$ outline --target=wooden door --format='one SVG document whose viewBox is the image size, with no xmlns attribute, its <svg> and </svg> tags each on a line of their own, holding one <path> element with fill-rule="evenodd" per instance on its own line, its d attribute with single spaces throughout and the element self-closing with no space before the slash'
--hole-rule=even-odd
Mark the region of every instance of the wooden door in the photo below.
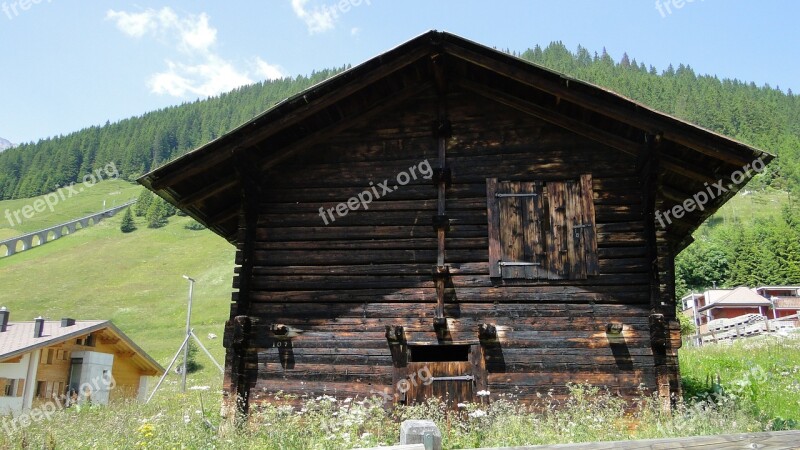
<svg viewBox="0 0 800 450">
<path fill-rule="evenodd" d="M 423 403 L 428 397 L 438 397 L 453 407 L 462 402 L 474 402 L 474 391 L 476 381 L 473 366 L 469 361 L 442 361 L 438 362 L 424 362 L 408 363 L 408 371 L 406 399 L 407 404 Z"/>
</svg>

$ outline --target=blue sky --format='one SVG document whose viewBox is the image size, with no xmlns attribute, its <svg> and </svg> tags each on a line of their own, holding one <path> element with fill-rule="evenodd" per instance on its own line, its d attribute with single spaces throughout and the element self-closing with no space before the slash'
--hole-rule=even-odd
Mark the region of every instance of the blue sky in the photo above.
<svg viewBox="0 0 800 450">
<path fill-rule="evenodd" d="M 591 51 L 607 50 L 616 61 L 624 53 L 661 71 L 669 64 L 688 63 L 694 71 L 800 91 L 800 36 L 797 31 L 800 1 L 709 0 L 552 0 L 464 1 L 379 0 L 151 1 L 50 0 L 0 0 L 0 136 L 19 144 L 141 114 L 159 108 L 217 94 L 257 80 L 308 73 L 315 69 L 360 63 L 430 29 L 446 30 L 486 45 L 518 51 L 560 39 L 573 52 L 579 43 Z"/>
</svg>

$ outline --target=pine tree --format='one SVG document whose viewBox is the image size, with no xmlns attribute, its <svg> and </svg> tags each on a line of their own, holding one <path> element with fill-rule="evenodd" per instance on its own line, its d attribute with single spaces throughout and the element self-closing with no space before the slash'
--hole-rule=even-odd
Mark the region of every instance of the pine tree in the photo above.
<svg viewBox="0 0 800 450">
<path fill-rule="evenodd" d="M 134 231 L 138 228 L 136 228 L 132 212 L 131 213 L 131 208 L 127 208 L 125 212 L 120 226 L 120 230 L 124 233 L 129 233 Z"/>
<path fill-rule="evenodd" d="M 152 192 L 146 189 L 143 189 L 138 198 L 134 208 L 136 216 L 141 217 L 145 216 L 150 206 L 154 196 Z"/>
<path fill-rule="evenodd" d="M 173 214 L 170 213 L 169 205 L 164 200 L 159 197 L 154 197 L 154 198 L 149 207 L 145 216 L 148 228 L 160 228 L 166 225 L 169 217 Z"/>
</svg>

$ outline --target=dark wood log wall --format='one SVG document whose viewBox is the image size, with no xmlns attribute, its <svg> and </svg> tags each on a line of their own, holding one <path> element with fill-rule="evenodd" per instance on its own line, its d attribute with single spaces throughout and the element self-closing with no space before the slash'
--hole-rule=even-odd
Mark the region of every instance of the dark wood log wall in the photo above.
<svg viewBox="0 0 800 450">
<path fill-rule="evenodd" d="M 494 394 L 513 394 L 527 401 L 538 393 L 564 394 L 566 382 L 601 384 L 623 394 L 635 394 L 640 385 L 657 390 L 654 352 L 651 344 L 652 278 L 643 216 L 642 175 L 633 157 L 485 99 L 456 90 L 447 93 L 447 113 L 453 132 L 447 143 L 447 165 L 453 178 L 446 190 L 446 209 L 450 222 L 444 256 L 450 272 L 445 303 L 449 341 L 478 343 L 480 326 L 495 326 L 497 340 L 483 341 L 485 387 Z M 437 233 L 432 223 L 437 213 L 437 187 L 433 180 L 418 178 L 360 209 L 325 225 L 318 208 L 331 209 L 386 179 L 394 188 L 396 175 L 427 159 L 431 168 L 439 167 L 438 142 L 430 129 L 439 114 L 437 93 L 433 89 L 376 121 L 356 126 L 278 166 L 262 182 L 263 192 L 250 260 L 243 259 L 248 246 L 240 246 L 236 260 L 250 276 L 249 284 L 237 277 L 233 287 L 247 286 L 247 314 L 253 318 L 248 345 L 257 357 L 257 379 L 251 380 L 251 401 L 268 400 L 274 391 L 305 395 L 365 396 L 383 393 L 395 396 L 396 375 L 385 326 L 402 326 L 407 342 L 434 343 L 442 341 L 433 328 L 437 294 L 432 270 L 437 264 Z M 576 179 L 585 172 L 592 175 L 600 274 L 583 280 L 552 280 L 498 279 L 489 277 L 486 199 L 486 178 L 523 181 Z M 611 323 L 624 325 L 620 337 L 606 334 Z"/>
</svg>

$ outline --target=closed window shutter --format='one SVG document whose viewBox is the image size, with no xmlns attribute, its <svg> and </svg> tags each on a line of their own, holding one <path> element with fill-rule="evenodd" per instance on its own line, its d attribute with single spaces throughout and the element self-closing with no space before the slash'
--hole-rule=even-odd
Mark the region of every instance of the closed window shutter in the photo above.
<svg viewBox="0 0 800 450">
<path fill-rule="evenodd" d="M 550 279 L 557 280 L 567 278 L 569 268 L 568 263 L 568 232 L 566 216 L 566 182 L 549 182 L 546 184 L 548 197 L 550 224 L 550 234 L 547 246 L 548 275 Z"/>
<path fill-rule="evenodd" d="M 545 262 L 546 258 L 544 223 L 545 219 L 543 187 L 543 182 L 524 182 L 520 184 L 523 192 L 532 193 L 536 195 L 521 198 L 524 202 L 523 212 L 524 254 L 524 261 L 530 261 L 537 265 L 525 266 L 525 278 L 534 280 L 547 279 L 547 274 Z"/>
<path fill-rule="evenodd" d="M 542 182 L 498 182 L 495 178 L 487 179 L 487 211 L 489 230 L 490 277 L 542 280 L 584 279 L 599 272 L 591 174 L 584 174 L 578 180 Z"/>
<path fill-rule="evenodd" d="M 582 248 L 582 252 L 585 259 L 585 276 L 594 276 L 599 275 L 599 266 L 595 216 L 593 187 L 591 174 L 582 174 L 579 179 L 580 190 L 579 194 L 579 202 L 582 206 L 581 209 L 580 222 L 584 226 L 580 229 L 580 233 Z"/>
<path fill-rule="evenodd" d="M 544 257 L 543 218 L 542 182 L 499 182 L 495 179 L 487 179 L 487 214 L 489 222 L 489 245 L 490 277 L 538 279 L 543 276 L 542 266 Z"/>
<path fill-rule="evenodd" d="M 17 382 L 17 389 L 16 396 L 18 397 L 22 397 L 24 393 L 25 379 L 18 379 Z"/>
<path fill-rule="evenodd" d="M 488 223 L 489 251 L 489 269 L 490 277 L 495 278 L 501 277 L 501 267 L 499 264 L 502 260 L 502 254 L 500 240 L 500 214 L 498 198 L 496 197 L 498 186 L 497 178 L 490 178 L 486 180 L 487 190 L 487 213 Z"/>
</svg>

